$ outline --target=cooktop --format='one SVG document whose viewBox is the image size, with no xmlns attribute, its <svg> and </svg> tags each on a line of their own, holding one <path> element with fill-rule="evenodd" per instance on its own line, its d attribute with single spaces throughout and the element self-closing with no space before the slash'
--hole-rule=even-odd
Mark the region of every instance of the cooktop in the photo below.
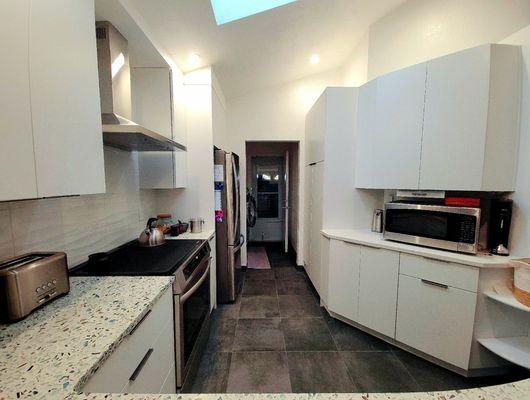
<svg viewBox="0 0 530 400">
<path fill-rule="evenodd" d="M 89 256 L 89 260 L 72 269 L 69 275 L 78 276 L 130 276 L 153 275 L 172 275 L 181 264 L 193 253 L 204 244 L 204 241 L 198 240 L 167 240 L 164 244 L 154 247 L 140 247 L 137 240 L 134 240 L 105 253 L 96 253 Z"/>
</svg>

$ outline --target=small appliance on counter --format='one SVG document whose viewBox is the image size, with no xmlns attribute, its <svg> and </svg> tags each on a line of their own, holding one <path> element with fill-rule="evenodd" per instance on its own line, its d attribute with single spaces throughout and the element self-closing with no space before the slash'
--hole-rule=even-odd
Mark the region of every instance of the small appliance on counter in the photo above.
<svg viewBox="0 0 530 400">
<path fill-rule="evenodd" d="M 495 199 L 491 201 L 490 216 L 488 232 L 488 247 L 493 254 L 505 256 L 509 256 L 508 244 L 512 213 L 513 201 L 509 199 Z"/>
<path fill-rule="evenodd" d="M 191 233 L 201 233 L 203 229 L 203 224 L 204 226 L 205 221 L 203 218 L 197 217 L 199 218 L 194 218 L 190 219 Z"/>
<path fill-rule="evenodd" d="M 179 220 L 177 224 L 171 225 L 170 230 L 170 235 L 173 237 L 179 236 L 179 235 L 184 233 L 187 232 L 187 231 L 189 227 L 189 223 L 184 223 Z"/>
<path fill-rule="evenodd" d="M 142 232 L 139 237 L 138 242 L 140 246 L 145 247 L 155 247 L 161 245 L 165 243 L 165 239 L 163 231 L 154 225 L 158 220 L 157 218 L 150 218 L 147 222 L 146 227 Z"/>
<path fill-rule="evenodd" d="M 0 263 L 0 321 L 5 322 L 14 322 L 27 316 L 34 310 L 50 302 L 63 294 L 67 294 L 70 290 L 66 254 L 61 252 L 55 253 L 29 253 L 6 260 Z"/>
<path fill-rule="evenodd" d="M 383 210 L 381 209 L 374 209 L 373 214 L 371 231 L 373 232 L 382 233 L 383 231 Z"/>
</svg>

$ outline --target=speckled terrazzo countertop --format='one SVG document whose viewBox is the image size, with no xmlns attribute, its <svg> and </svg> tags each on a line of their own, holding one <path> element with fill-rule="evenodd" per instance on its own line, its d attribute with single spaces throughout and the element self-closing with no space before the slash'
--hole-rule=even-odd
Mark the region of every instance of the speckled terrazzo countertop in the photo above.
<svg viewBox="0 0 530 400">
<path fill-rule="evenodd" d="M 0 325 L 0 399 L 8 399 L 20 397 L 51 398 L 65 398 L 77 392 L 97 368 L 110 354 L 161 295 L 172 283 L 173 277 L 71 277 L 71 292 L 37 311 L 22 321 L 7 325 Z"/>
</svg>

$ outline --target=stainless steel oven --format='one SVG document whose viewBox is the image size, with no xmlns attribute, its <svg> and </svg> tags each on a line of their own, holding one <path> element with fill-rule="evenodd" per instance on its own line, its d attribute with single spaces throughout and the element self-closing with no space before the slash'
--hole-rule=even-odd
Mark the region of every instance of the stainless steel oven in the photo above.
<svg viewBox="0 0 530 400">
<path fill-rule="evenodd" d="M 209 243 L 205 242 L 201 248 L 191 255 L 175 273 L 174 289 L 175 337 L 176 367 L 176 379 L 177 387 L 183 387 L 187 377 L 193 371 L 193 366 L 198 364 L 202 353 L 203 345 L 206 341 L 209 333 L 209 323 L 211 306 L 210 289 L 210 270 L 211 260 Z"/>
<path fill-rule="evenodd" d="M 384 238 L 386 239 L 453 251 L 475 254 L 479 251 L 479 237 L 481 212 L 480 208 L 460 207 L 453 207 L 438 205 L 415 204 L 399 203 L 386 203 L 385 208 L 385 217 Z"/>
</svg>

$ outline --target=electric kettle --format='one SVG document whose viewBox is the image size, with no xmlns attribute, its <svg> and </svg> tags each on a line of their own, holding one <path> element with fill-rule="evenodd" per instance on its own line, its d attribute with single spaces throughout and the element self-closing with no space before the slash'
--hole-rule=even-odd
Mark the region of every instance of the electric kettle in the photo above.
<svg viewBox="0 0 530 400">
<path fill-rule="evenodd" d="M 159 229 L 152 225 L 157 222 L 157 218 L 150 218 L 147 222 L 146 227 L 142 232 L 139 237 L 138 242 L 141 247 L 153 247 L 161 245 L 165 243 L 165 238 L 163 232 Z"/>
</svg>

